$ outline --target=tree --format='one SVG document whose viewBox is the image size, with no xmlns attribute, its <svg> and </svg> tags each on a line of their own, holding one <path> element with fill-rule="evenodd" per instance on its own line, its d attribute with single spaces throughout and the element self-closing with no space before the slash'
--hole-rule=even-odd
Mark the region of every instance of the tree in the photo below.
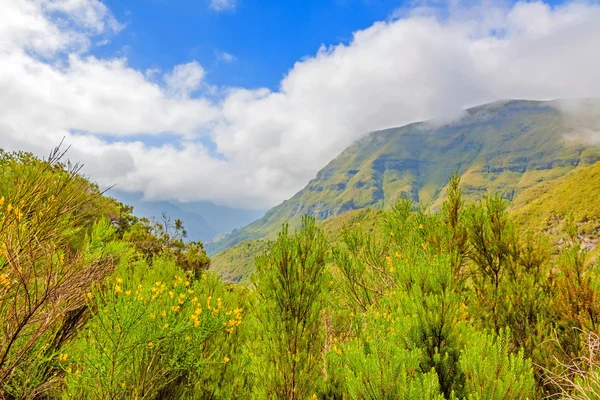
<svg viewBox="0 0 600 400">
<path fill-rule="evenodd" d="M 260 350 L 263 354 L 260 366 L 260 373 L 264 383 L 260 389 L 264 397 L 291 400 L 308 398 L 315 392 L 315 383 L 321 374 L 321 356 L 324 340 L 321 325 L 327 249 L 327 242 L 321 230 L 316 227 L 314 218 L 305 216 L 301 230 L 290 236 L 286 224 L 273 245 L 266 253 L 256 259 L 257 277 L 256 287 L 259 298 L 259 335 L 262 346 Z"/>
</svg>

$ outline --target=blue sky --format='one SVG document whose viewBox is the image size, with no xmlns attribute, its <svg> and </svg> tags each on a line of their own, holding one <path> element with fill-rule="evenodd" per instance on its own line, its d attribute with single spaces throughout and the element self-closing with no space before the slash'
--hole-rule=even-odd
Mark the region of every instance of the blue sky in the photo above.
<svg viewBox="0 0 600 400">
<path fill-rule="evenodd" d="M 116 185 L 121 191 L 142 193 L 149 199 L 187 201 L 207 200 L 230 206 L 265 209 L 291 197 L 346 147 L 369 132 L 433 118 L 459 118 L 464 108 L 500 99 L 539 99 L 600 97 L 600 51 L 600 19 L 600 0 L 507 2 L 503 0 L 417 0 L 407 3 L 388 0 L 237 1 L 234 8 L 216 10 L 211 4 L 227 5 L 227 0 L 1 0 L 0 11 L 0 149 L 29 151 L 43 157 L 64 138 L 71 160 L 85 163 L 85 172 L 102 187 Z"/>
<path fill-rule="evenodd" d="M 402 5 L 400 1 L 386 0 L 261 0 L 239 0 L 233 10 L 218 11 L 209 7 L 209 0 L 108 0 L 104 2 L 119 21 L 125 24 L 124 31 L 114 37 L 109 45 L 94 49 L 94 53 L 104 56 L 125 52 L 130 64 L 138 69 L 159 68 L 166 71 L 174 65 L 196 59 L 207 71 L 207 80 L 214 85 L 244 86 L 248 88 L 267 87 L 275 90 L 285 73 L 302 57 L 314 54 L 321 44 L 329 45 L 349 42 L 354 31 L 369 27 L 373 22 L 387 19 L 393 11 Z M 236 57 L 233 62 L 226 63 L 219 56 L 223 51 Z"/>
</svg>

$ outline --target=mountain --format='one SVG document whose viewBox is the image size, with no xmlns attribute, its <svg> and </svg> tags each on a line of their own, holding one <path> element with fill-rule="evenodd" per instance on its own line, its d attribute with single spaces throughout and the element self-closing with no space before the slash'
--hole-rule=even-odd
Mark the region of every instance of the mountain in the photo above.
<svg viewBox="0 0 600 400">
<path fill-rule="evenodd" d="M 164 201 L 150 201 L 143 199 L 142 193 L 131 193 L 112 189 L 108 194 L 118 200 L 134 207 L 134 216 L 160 219 L 163 213 L 173 220 L 179 219 L 183 221 L 190 240 L 196 240 L 209 241 L 219 234 L 229 232 L 236 228 L 246 225 L 262 215 L 263 211 L 222 206 L 206 201 L 185 203 Z"/>
<path fill-rule="evenodd" d="M 584 125 L 575 114 L 563 111 L 562 102 L 549 102 L 518 100 L 496 102 L 468 109 L 461 117 L 450 122 L 436 121 L 422 122 L 371 133 L 349 147 L 322 169 L 307 186 L 291 198 L 266 213 L 262 218 L 207 245 L 208 254 L 214 254 L 244 240 L 273 237 L 284 223 L 289 222 L 292 227 L 298 227 L 302 215 L 308 214 L 322 220 L 351 210 L 367 207 L 386 208 L 404 194 L 420 204 L 429 204 L 434 208 L 439 206 L 450 174 L 457 171 L 463 176 L 463 188 L 466 199 L 477 199 L 487 192 L 496 192 L 510 200 L 522 191 L 540 182 L 553 179 L 563 175 L 580 165 L 592 164 L 600 159 L 600 147 L 585 140 L 589 130 L 589 110 L 600 110 L 598 100 L 586 101 L 587 118 Z"/>
<path fill-rule="evenodd" d="M 217 205 L 208 201 L 198 201 L 186 203 L 179 202 L 175 203 L 182 210 L 195 213 L 200 215 L 206 220 L 209 225 L 215 229 L 217 233 L 227 233 L 237 228 L 243 227 L 264 215 L 265 210 L 235 208 L 227 206 Z"/>
<path fill-rule="evenodd" d="M 510 212 L 522 232 L 531 231 L 546 234 L 552 243 L 560 243 L 564 233 L 564 224 L 567 217 L 572 217 L 579 230 L 579 240 L 589 252 L 588 260 L 590 264 L 596 261 L 600 254 L 600 161 L 595 164 L 577 167 L 565 175 L 555 179 L 542 182 L 527 189 L 518 194 L 510 205 Z M 212 256 L 211 269 L 225 280 L 238 283 L 248 284 L 255 269 L 254 258 L 268 248 L 268 240 L 259 239 L 243 241 Z M 330 243 L 336 243 L 341 235 L 340 230 L 344 225 L 349 226 L 359 225 L 362 230 L 367 231 L 375 229 L 383 217 L 381 211 L 368 208 L 365 208 L 344 213 L 320 222 L 321 227 Z"/>
<path fill-rule="evenodd" d="M 210 270 L 216 273 L 223 279 L 230 282 L 245 284 L 249 284 L 251 275 L 255 269 L 255 257 L 268 249 L 269 240 L 263 239 L 257 239 L 255 240 L 245 240 L 216 254 L 211 257 L 211 265 Z M 367 231 L 375 229 L 383 213 L 381 211 L 367 208 L 357 210 L 353 210 L 320 222 L 319 224 L 325 234 L 327 240 L 331 243 L 336 243 L 341 236 L 340 229 L 345 226 L 352 226 L 359 224 L 362 230 Z"/>
</svg>

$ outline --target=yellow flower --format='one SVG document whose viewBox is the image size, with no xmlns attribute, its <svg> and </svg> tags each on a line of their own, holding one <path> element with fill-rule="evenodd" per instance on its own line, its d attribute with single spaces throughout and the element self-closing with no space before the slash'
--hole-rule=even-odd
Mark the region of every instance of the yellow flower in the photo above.
<svg viewBox="0 0 600 400">
<path fill-rule="evenodd" d="M 121 278 L 116 278 L 116 283 L 119 284 L 123 283 L 123 279 Z"/>
<path fill-rule="evenodd" d="M 394 232 L 392 230 L 390 233 L 390 236 L 394 237 L 392 236 L 394 236 Z"/>
<path fill-rule="evenodd" d="M 66 372 L 71 373 L 72 372 L 72 368 L 70 366 L 66 368 Z"/>
<path fill-rule="evenodd" d="M 151 342 L 148 343 L 148 348 L 152 348 L 153 347 L 153 343 Z"/>
<path fill-rule="evenodd" d="M 165 324 L 163 327 L 163 329 L 168 329 L 169 328 L 169 324 Z"/>
<path fill-rule="evenodd" d="M 390 267 L 389 271 L 390 273 L 394 273 L 395 272 L 395 268 L 394 267 Z"/>
<path fill-rule="evenodd" d="M 171 309 L 173 313 L 176 313 L 180 311 L 180 307 L 178 306 L 172 306 Z"/>
<path fill-rule="evenodd" d="M 60 354 L 58 358 L 59 361 L 63 362 L 67 360 L 68 354 L 66 353 L 62 354 Z"/>
<path fill-rule="evenodd" d="M 191 337 L 190 336 L 186 336 L 185 340 L 189 342 L 191 339 Z"/>
<path fill-rule="evenodd" d="M 121 384 L 122 389 L 123 388 L 127 387 L 126 386 L 126 385 L 123 381 Z"/>
<path fill-rule="evenodd" d="M 2 196 L 0 199 L 0 205 L 3 205 L 4 204 L 5 198 Z"/>
<path fill-rule="evenodd" d="M 393 261 L 391 257 L 387 256 L 386 257 L 386 261 L 390 264 L 392 264 Z"/>
<path fill-rule="evenodd" d="M 127 297 L 128 296 L 131 294 L 131 290 L 127 290 L 125 293 Z"/>
<path fill-rule="evenodd" d="M 162 317 L 166 317 L 166 312 L 164 311 L 162 311 L 161 314 Z"/>
<path fill-rule="evenodd" d="M 195 322 L 193 323 L 194 327 L 198 327 L 200 323 L 201 322 L 197 319 L 193 321 Z"/>
<path fill-rule="evenodd" d="M 90 300 L 92 300 L 93 296 L 91 292 L 88 292 L 87 294 L 87 298 Z"/>
<path fill-rule="evenodd" d="M 174 293 L 171 291 L 169 291 L 169 296 L 172 300 L 174 297 Z"/>
<path fill-rule="evenodd" d="M 230 361 L 230 358 L 226 356 L 224 358 L 224 362 L 227 363 Z"/>
<path fill-rule="evenodd" d="M 12 204 L 8 204 L 7 209 L 8 214 L 10 212 L 11 212 L 13 208 Z"/>
<path fill-rule="evenodd" d="M 119 294 L 123 292 L 122 288 L 118 285 L 116 285 L 115 288 L 115 293 Z"/>
<path fill-rule="evenodd" d="M 423 229 L 423 224 L 420 224 L 419 227 L 419 229 Z"/>
</svg>

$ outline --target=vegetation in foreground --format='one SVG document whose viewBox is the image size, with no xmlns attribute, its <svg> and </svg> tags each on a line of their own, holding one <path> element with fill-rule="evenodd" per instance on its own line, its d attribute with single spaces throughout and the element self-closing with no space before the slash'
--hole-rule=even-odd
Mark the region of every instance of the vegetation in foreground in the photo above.
<svg viewBox="0 0 600 400">
<path fill-rule="evenodd" d="M 77 166 L 62 163 L 58 151 L 44 162 L 26 154 L 1 154 L 0 161 L 0 390 L 4 399 L 105 398 L 161 399 L 430 399 L 595 398 L 600 385 L 598 357 L 599 289 L 598 262 L 590 262 L 575 223 L 565 223 L 561 245 L 556 247 L 544 234 L 524 233 L 512 219 L 502 198 L 491 196 L 475 204 L 464 204 L 457 175 L 450 180 L 445 201 L 437 213 L 418 208 L 407 198 L 396 203 L 373 229 L 363 230 L 362 221 L 340 227 L 339 237 L 333 245 L 313 219 L 305 216 L 300 230 L 289 233 L 287 226 L 257 259 L 252 288 L 228 284 L 206 271 L 210 262 L 200 242 L 186 243 L 182 221 L 149 221 L 131 216 L 131 208 L 103 196 L 96 186 L 80 176 Z"/>
</svg>

